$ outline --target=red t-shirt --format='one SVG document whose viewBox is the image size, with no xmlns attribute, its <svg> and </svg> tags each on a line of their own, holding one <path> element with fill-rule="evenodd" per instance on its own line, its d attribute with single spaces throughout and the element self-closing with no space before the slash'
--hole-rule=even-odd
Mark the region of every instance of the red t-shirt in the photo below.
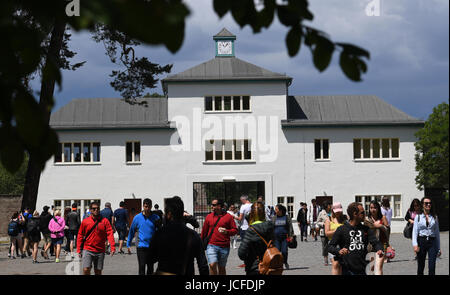
<svg viewBox="0 0 450 295">
<path fill-rule="evenodd" d="M 220 215 L 222 217 L 214 229 L 212 236 L 209 240 L 209 244 L 225 248 L 230 248 L 230 236 L 236 235 L 238 231 L 233 217 L 229 214 L 225 212 L 219 215 L 217 215 L 213 212 L 206 216 L 204 224 L 202 229 L 201 236 L 202 240 L 207 237 L 217 221 Z M 221 233 L 217 230 L 221 227 L 226 228 L 226 233 Z"/>
</svg>

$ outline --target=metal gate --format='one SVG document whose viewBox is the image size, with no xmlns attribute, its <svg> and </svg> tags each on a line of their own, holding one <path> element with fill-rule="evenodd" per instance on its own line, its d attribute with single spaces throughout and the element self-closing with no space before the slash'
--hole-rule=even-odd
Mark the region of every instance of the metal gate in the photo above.
<svg viewBox="0 0 450 295">
<path fill-rule="evenodd" d="M 264 181 L 259 182 L 212 182 L 194 183 L 193 186 L 194 210 L 193 214 L 199 223 L 200 227 L 196 229 L 200 234 L 206 216 L 212 211 L 211 204 L 212 200 L 216 199 L 220 199 L 224 201 L 227 207 L 232 204 L 237 204 L 237 208 L 241 206 L 240 199 L 241 195 L 248 195 L 251 202 L 256 201 L 258 195 L 262 195 L 264 198 L 265 186 Z"/>
</svg>

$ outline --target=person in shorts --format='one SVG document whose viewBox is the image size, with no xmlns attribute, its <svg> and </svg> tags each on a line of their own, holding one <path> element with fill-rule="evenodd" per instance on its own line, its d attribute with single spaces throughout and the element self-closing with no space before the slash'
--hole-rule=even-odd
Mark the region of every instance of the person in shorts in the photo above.
<svg viewBox="0 0 450 295">
<path fill-rule="evenodd" d="M 81 219 L 80 215 L 77 210 L 77 203 L 73 203 L 72 206 L 71 212 L 68 214 L 67 219 L 69 229 L 68 232 L 68 239 L 70 242 L 70 249 L 71 257 L 73 260 L 74 254 L 74 249 L 76 245 L 76 239 L 80 225 L 81 225 Z"/>
<path fill-rule="evenodd" d="M 113 221 L 113 227 L 117 231 L 119 243 L 119 246 L 118 253 L 123 254 L 124 254 L 124 251 L 122 250 L 125 239 L 127 236 L 127 232 L 129 225 L 128 217 L 128 213 L 127 209 L 124 208 L 125 204 L 122 200 L 119 204 L 119 208 L 114 211 L 114 215 L 112 219 Z M 128 250 L 128 254 L 131 254 L 131 250 L 129 248 Z"/>
<path fill-rule="evenodd" d="M 214 199 L 211 204 L 213 211 L 205 219 L 201 234 L 201 238 L 203 241 L 210 236 L 206 250 L 206 254 L 210 268 L 210 273 L 213 275 L 226 275 L 226 265 L 230 249 L 230 237 L 237 234 L 237 228 L 233 217 L 223 209 L 224 203 L 220 200 Z"/>
<path fill-rule="evenodd" d="M 82 258 L 83 275 L 90 275 L 92 266 L 93 264 L 95 275 L 102 275 L 105 253 L 105 243 L 107 238 L 110 243 L 111 247 L 110 255 L 113 256 L 115 252 L 115 242 L 112 227 L 107 218 L 103 218 L 100 213 L 100 207 L 98 202 L 92 202 L 89 207 L 91 213 L 90 216 L 82 221 L 77 237 L 77 252 Z"/>
<path fill-rule="evenodd" d="M 50 235 L 52 240 L 52 244 L 54 245 L 55 260 L 55 264 L 60 262 L 59 256 L 60 256 L 61 249 L 64 239 L 64 233 L 65 223 L 64 218 L 61 217 L 61 210 L 57 209 L 59 210 L 55 210 L 55 214 L 50 221 L 48 227 L 51 233 Z"/>
</svg>

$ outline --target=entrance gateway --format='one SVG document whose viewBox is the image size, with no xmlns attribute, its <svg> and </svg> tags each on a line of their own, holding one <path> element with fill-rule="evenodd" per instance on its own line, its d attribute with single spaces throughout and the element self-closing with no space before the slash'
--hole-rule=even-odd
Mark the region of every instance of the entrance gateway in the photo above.
<svg viewBox="0 0 450 295">
<path fill-rule="evenodd" d="M 193 182 L 193 206 L 194 210 L 193 214 L 199 223 L 200 227 L 196 229 L 200 234 L 206 216 L 212 211 L 211 204 L 212 200 L 217 199 L 223 200 L 226 205 L 229 206 L 233 204 L 241 205 L 240 198 L 243 195 L 248 195 L 250 202 L 255 202 L 260 194 L 265 199 L 265 181 L 243 181 L 241 182 Z"/>
</svg>

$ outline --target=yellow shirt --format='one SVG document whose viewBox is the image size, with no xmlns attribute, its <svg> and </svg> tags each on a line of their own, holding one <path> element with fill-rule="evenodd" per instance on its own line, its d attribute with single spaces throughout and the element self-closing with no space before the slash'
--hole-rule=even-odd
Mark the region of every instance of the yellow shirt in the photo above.
<svg viewBox="0 0 450 295">
<path fill-rule="evenodd" d="M 344 224 L 338 223 L 334 223 L 334 222 L 330 220 L 330 231 L 334 231 L 338 228 Z"/>
</svg>

